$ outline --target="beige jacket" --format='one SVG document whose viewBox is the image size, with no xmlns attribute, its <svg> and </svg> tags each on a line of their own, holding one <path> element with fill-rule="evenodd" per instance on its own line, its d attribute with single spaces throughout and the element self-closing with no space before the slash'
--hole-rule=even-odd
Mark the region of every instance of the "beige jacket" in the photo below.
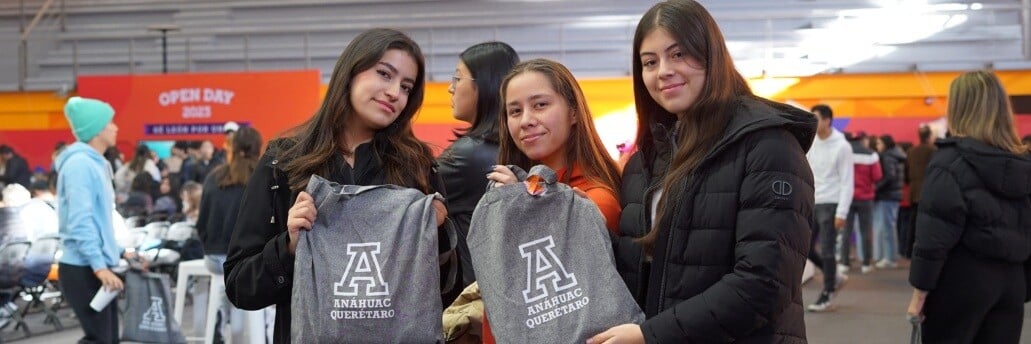
<svg viewBox="0 0 1031 344">
<path fill-rule="evenodd" d="M 480 290 L 477 283 L 474 282 L 463 290 L 459 297 L 447 308 L 443 311 L 443 324 L 444 338 L 447 343 L 466 344 L 481 343 L 482 327 L 482 317 L 484 313 L 484 305 L 480 295 Z"/>
</svg>

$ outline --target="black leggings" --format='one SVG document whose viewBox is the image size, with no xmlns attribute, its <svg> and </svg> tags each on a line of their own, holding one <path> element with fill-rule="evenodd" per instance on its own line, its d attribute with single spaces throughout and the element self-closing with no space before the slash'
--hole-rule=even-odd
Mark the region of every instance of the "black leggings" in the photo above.
<svg viewBox="0 0 1031 344">
<path fill-rule="evenodd" d="M 109 305 L 100 312 L 95 311 L 88 305 L 102 285 L 90 267 L 70 265 L 62 263 L 59 266 L 59 280 L 62 293 L 78 319 L 85 335 L 77 343 L 118 343 L 119 339 L 117 299 L 113 300 Z"/>
<path fill-rule="evenodd" d="M 1022 264 L 1008 263 L 976 256 L 960 245 L 950 251 L 940 276 L 937 288 L 929 292 L 924 309 L 926 319 L 923 325 L 923 340 L 927 343 L 1018 343 L 1021 333 L 1024 314 L 1025 278 Z"/>
</svg>

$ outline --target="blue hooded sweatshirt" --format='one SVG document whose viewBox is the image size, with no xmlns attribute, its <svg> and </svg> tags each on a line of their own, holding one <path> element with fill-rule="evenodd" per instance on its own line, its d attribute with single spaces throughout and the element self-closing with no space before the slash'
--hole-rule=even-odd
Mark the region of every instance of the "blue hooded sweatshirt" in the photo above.
<svg viewBox="0 0 1031 344">
<path fill-rule="evenodd" d="M 69 145 L 57 158 L 56 165 L 59 174 L 57 188 L 59 227 L 62 242 L 63 252 L 60 263 L 79 266 L 89 266 L 93 271 L 97 271 L 117 266 L 122 250 L 115 240 L 112 216 L 114 205 L 113 174 L 108 162 L 93 147 L 81 142 Z"/>
</svg>

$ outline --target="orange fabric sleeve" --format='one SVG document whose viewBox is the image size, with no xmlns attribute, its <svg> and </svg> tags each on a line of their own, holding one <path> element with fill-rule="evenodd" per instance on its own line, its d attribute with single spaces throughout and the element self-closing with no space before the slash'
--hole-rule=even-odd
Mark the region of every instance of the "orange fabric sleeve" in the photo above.
<svg viewBox="0 0 1031 344">
<path fill-rule="evenodd" d="M 607 229 L 614 234 L 619 235 L 619 221 L 621 213 L 621 206 L 615 194 L 609 189 L 602 187 L 595 187 L 585 191 L 589 199 L 598 207 L 605 219 Z"/>
<path fill-rule="evenodd" d="M 482 334 L 481 339 L 483 344 L 495 344 L 495 339 L 492 334 L 486 311 L 485 309 L 483 315 L 482 330 Z"/>
</svg>

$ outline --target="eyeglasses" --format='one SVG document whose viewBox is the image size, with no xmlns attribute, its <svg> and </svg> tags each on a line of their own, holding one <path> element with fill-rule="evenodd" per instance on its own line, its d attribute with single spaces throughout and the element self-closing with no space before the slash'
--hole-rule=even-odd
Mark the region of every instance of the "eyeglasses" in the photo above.
<svg viewBox="0 0 1031 344">
<path fill-rule="evenodd" d="M 470 77 L 464 78 L 457 75 L 454 75 L 451 79 L 451 84 L 454 85 L 458 83 L 460 81 L 464 79 L 467 80 L 474 81 L 475 79 Z"/>
</svg>

